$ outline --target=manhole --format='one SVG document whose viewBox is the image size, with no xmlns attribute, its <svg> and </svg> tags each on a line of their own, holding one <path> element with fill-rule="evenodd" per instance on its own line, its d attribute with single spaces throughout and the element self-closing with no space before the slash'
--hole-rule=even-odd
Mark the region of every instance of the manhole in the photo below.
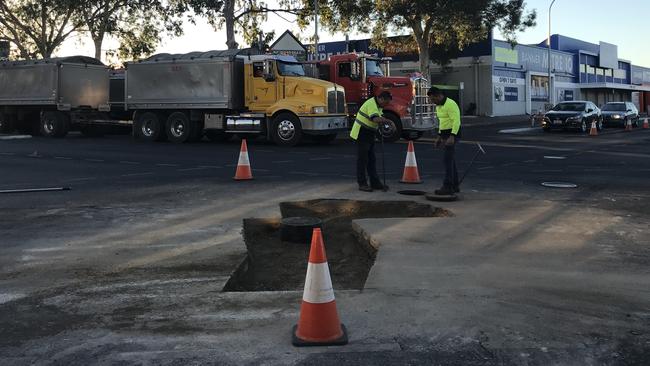
<svg viewBox="0 0 650 366">
<path fill-rule="evenodd" d="M 290 217 L 281 219 L 281 227 L 280 231 L 281 235 L 281 240 L 297 243 L 310 244 L 312 233 L 314 228 L 322 228 L 322 220 L 315 217 Z"/>
<path fill-rule="evenodd" d="M 281 230 L 283 221 L 297 219 L 317 218 L 322 221 L 322 228 L 328 262 L 332 281 L 336 289 L 362 289 L 376 256 L 376 250 L 367 238 L 363 238 L 353 229 L 352 220 L 365 218 L 434 217 L 450 216 L 451 212 L 428 204 L 411 201 L 365 201 L 324 199 L 318 200 L 280 203 L 282 218 L 250 218 L 244 220 L 243 235 L 249 253 L 226 284 L 224 291 L 297 291 L 303 290 L 310 245 L 288 245 L 286 241 L 282 241 Z"/>
<path fill-rule="evenodd" d="M 450 195 L 440 195 L 434 194 L 428 193 L 430 194 L 426 194 L 425 198 L 430 201 L 447 202 L 455 201 L 458 200 L 458 196 L 454 194 Z"/>
<path fill-rule="evenodd" d="M 556 188 L 578 188 L 577 184 L 566 182 L 542 182 L 541 185 L 545 187 Z"/>
<path fill-rule="evenodd" d="M 425 195 L 426 193 L 425 191 L 417 190 L 401 190 L 396 192 L 399 194 L 411 196 L 418 196 Z"/>
</svg>

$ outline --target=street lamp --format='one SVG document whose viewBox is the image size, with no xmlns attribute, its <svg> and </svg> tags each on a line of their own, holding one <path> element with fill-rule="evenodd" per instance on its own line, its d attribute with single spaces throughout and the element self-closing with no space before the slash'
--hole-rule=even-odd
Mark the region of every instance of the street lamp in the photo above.
<svg viewBox="0 0 650 366">
<path fill-rule="evenodd" d="M 548 37 L 547 41 L 548 51 L 548 93 L 549 103 L 553 104 L 553 94 L 551 90 L 551 9 L 553 5 L 556 0 L 552 0 L 549 7 L 548 20 Z"/>
</svg>

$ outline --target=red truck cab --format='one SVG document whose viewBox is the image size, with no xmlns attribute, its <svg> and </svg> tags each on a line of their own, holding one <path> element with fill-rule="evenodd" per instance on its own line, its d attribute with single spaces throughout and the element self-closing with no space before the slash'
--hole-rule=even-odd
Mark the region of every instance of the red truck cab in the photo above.
<svg viewBox="0 0 650 366">
<path fill-rule="evenodd" d="M 409 139 L 417 139 L 426 131 L 434 129 L 434 118 L 433 107 L 428 101 L 426 94 L 429 84 L 424 78 L 396 77 L 390 76 L 390 59 L 362 53 L 346 53 L 348 54 L 333 55 L 327 60 L 310 63 L 312 67 L 305 67 L 311 70 L 312 76 L 341 85 L 345 88 L 348 112 L 352 123 L 360 106 L 369 98 L 377 95 L 383 91 L 388 91 L 392 94 L 393 98 L 390 104 L 384 108 L 384 115 L 393 122 L 392 134 L 385 139 L 388 141 L 395 141 L 402 137 Z"/>
</svg>

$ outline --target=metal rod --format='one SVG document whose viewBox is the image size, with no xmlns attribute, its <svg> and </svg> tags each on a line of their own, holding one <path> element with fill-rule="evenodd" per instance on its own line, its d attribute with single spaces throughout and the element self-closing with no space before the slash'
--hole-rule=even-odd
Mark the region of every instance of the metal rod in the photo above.
<svg viewBox="0 0 650 366">
<path fill-rule="evenodd" d="M 478 149 L 472 159 L 470 163 L 466 169 L 458 184 L 460 187 L 460 185 L 463 181 L 467 175 L 476 159 L 480 153 L 486 154 L 485 153 L 485 151 L 480 144 L 481 143 L 477 143 Z"/>
<path fill-rule="evenodd" d="M 48 188 L 40 188 L 20 189 L 0 190 L 0 194 L 5 193 L 21 193 L 36 192 L 40 192 L 61 191 L 66 191 L 70 190 L 70 187 L 50 187 Z"/>
<path fill-rule="evenodd" d="M 384 136 L 383 132 L 385 131 L 380 130 L 380 137 L 382 149 L 382 164 L 383 182 L 383 186 L 382 190 L 385 192 L 387 191 L 386 187 L 386 178 L 385 159 Z M 380 129 L 382 128 L 381 126 Z"/>
</svg>

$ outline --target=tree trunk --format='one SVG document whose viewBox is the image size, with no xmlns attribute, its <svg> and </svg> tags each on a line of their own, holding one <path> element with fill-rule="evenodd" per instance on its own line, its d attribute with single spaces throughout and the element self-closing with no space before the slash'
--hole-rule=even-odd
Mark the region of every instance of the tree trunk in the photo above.
<svg viewBox="0 0 650 366">
<path fill-rule="evenodd" d="M 238 45 L 235 39 L 235 16 L 234 14 L 235 0 L 226 0 L 224 4 L 224 11 L 223 15 L 225 19 L 227 38 L 226 44 L 229 49 L 237 49 Z"/>
<path fill-rule="evenodd" d="M 430 52 L 427 42 L 420 38 L 416 36 L 416 41 L 418 45 L 419 55 L 419 65 L 420 71 L 427 80 L 431 80 L 430 69 L 430 56 L 429 52 Z"/>
<path fill-rule="evenodd" d="M 101 52 L 101 48 L 103 43 L 103 36 L 101 37 L 92 35 L 93 40 L 95 49 L 95 56 L 94 56 L 96 59 L 101 61 L 101 56 L 102 56 Z"/>
</svg>

